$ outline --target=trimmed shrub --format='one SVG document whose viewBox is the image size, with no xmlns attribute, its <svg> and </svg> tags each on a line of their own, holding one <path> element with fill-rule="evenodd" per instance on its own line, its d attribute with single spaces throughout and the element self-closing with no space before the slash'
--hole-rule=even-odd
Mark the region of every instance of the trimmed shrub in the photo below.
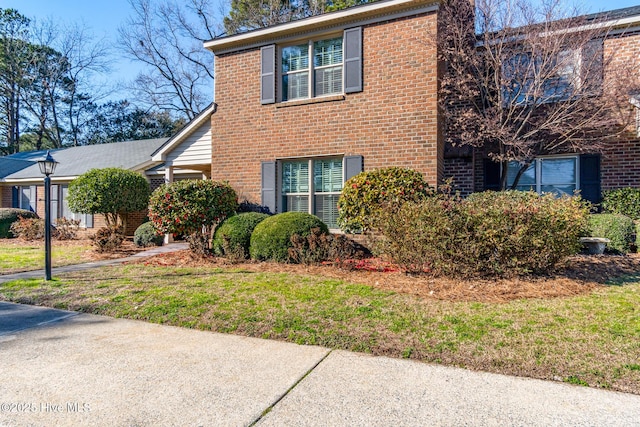
<svg viewBox="0 0 640 427">
<path fill-rule="evenodd" d="M 61 217 L 56 220 L 55 235 L 58 240 L 71 240 L 77 238 L 77 232 L 80 226 L 81 220 L 77 219 L 69 219 L 65 217 Z"/>
<path fill-rule="evenodd" d="M 288 248 L 289 257 L 294 263 L 305 264 L 317 264 L 325 262 L 330 262 L 339 267 L 346 268 L 350 268 L 353 266 L 352 261 L 367 258 L 371 256 L 370 251 L 365 247 L 344 235 L 324 233 L 320 228 L 313 228 L 308 236 L 304 237 L 296 234 L 291 237 L 292 247 Z"/>
<path fill-rule="evenodd" d="M 422 174 L 414 170 L 395 167 L 386 168 L 362 172 L 351 178 L 345 183 L 338 202 L 339 215 L 338 224 L 344 231 L 367 231 L 371 229 L 382 210 L 394 209 L 406 202 L 418 202 L 426 198 L 434 193 L 425 180 Z"/>
<path fill-rule="evenodd" d="M 626 216 L 615 214 L 596 214 L 589 217 L 589 232 L 591 237 L 601 237 L 609 239 L 610 243 L 607 245 L 607 249 L 621 253 L 627 253 L 631 250 L 630 245 L 634 243 L 635 225 L 632 219 Z"/>
<path fill-rule="evenodd" d="M 249 254 L 250 239 L 253 231 L 258 224 L 270 216 L 266 214 L 254 212 L 245 212 L 228 218 L 217 227 L 214 236 L 212 246 L 214 253 L 218 255 L 233 255 L 239 258 L 247 258 Z"/>
<path fill-rule="evenodd" d="M 21 239 L 29 241 L 44 239 L 45 231 L 45 224 L 44 219 L 36 218 L 27 218 L 19 217 L 17 221 L 11 224 L 10 231 L 12 235 Z M 52 229 L 52 234 L 55 234 L 54 229 Z"/>
<path fill-rule="evenodd" d="M 144 222 L 135 230 L 133 240 L 134 244 L 139 247 L 162 246 L 164 240 L 164 236 L 156 230 L 152 222 Z"/>
<path fill-rule="evenodd" d="M 139 173 L 120 168 L 91 169 L 72 181 L 69 185 L 69 194 L 68 198 L 69 208 L 74 212 L 89 214 L 100 214 L 104 215 L 107 227 L 125 227 L 126 213 L 142 211 L 147 208 L 150 192 L 149 182 Z"/>
<path fill-rule="evenodd" d="M 621 188 L 619 189 L 604 191 L 603 196 L 602 207 L 604 212 L 607 213 L 623 215 L 627 216 L 634 220 L 640 220 L 640 188 Z"/>
<path fill-rule="evenodd" d="M 383 216 L 379 230 L 381 236 L 375 241 L 375 248 L 388 256 L 407 272 L 416 273 L 424 272 L 465 277 L 486 275 L 497 276 L 509 276 L 545 272 L 569 255 L 577 253 L 580 249 L 579 239 L 587 229 L 588 205 L 578 197 L 557 198 L 550 194 L 541 196 L 533 192 L 508 191 L 476 193 L 463 201 L 447 195 L 439 195 L 420 202 L 404 204 L 395 214 Z"/>
<path fill-rule="evenodd" d="M 291 237 L 296 234 L 303 237 L 308 236 L 313 228 L 318 228 L 323 233 L 328 233 L 328 227 L 317 217 L 308 213 L 298 212 L 286 212 L 269 217 L 265 219 L 256 226 L 250 238 L 250 258 L 257 260 L 271 260 L 281 262 L 287 262 L 291 261 L 289 257 L 288 249 L 292 246 Z"/>
<path fill-rule="evenodd" d="M 14 222 L 17 222 L 20 217 L 25 218 L 38 218 L 37 214 L 28 210 L 19 209 L 13 208 L 0 208 L 0 238 L 10 238 L 15 237 L 10 230 L 11 226 Z"/>
<path fill-rule="evenodd" d="M 635 221 L 635 225 L 636 239 L 635 244 L 636 242 L 636 246 L 635 248 L 636 252 L 640 252 L 640 220 L 636 220 L 638 221 Z"/>
<path fill-rule="evenodd" d="M 151 194 L 149 206 L 149 218 L 159 232 L 186 235 L 193 253 L 206 254 L 210 253 L 212 233 L 215 226 L 234 213 L 238 205 L 236 192 L 226 183 L 208 180 L 184 180 L 162 185 Z"/>
<path fill-rule="evenodd" d="M 95 234 L 90 237 L 95 247 L 97 252 L 110 252 L 114 251 L 120 247 L 125 238 L 123 229 L 120 227 L 104 227 L 97 230 Z"/>
</svg>

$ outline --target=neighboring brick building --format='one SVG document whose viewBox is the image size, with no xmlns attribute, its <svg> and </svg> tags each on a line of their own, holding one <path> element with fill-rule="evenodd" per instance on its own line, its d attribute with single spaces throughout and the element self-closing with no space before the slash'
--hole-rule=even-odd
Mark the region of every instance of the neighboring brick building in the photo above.
<svg viewBox="0 0 640 427">
<path fill-rule="evenodd" d="M 579 189 L 583 197 L 596 203 L 601 200 L 603 190 L 626 187 L 640 187 L 640 97 L 631 97 L 627 108 L 636 110 L 637 123 L 618 135 L 617 139 L 606 143 L 603 151 L 598 154 L 567 154 L 540 157 L 531 168 L 529 183 L 531 188 L 544 189 L 543 165 L 555 162 L 553 173 L 564 172 L 563 182 L 558 185 L 566 188 L 568 193 Z M 487 161 L 486 154 L 481 150 L 463 149 L 447 146 L 445 150 L 445 178 L 453 178 L 457 189 L 464 194 L 496 188 L 498 184 L 500 167 L 497 163 Z M 602 24 L 612 29 L 603 42 L 603 57 L 613 59 L 608 64 L 612 67 L 618 67 L 622 64 L 636 63 L 640 57 L 640 6 L 593 15 L 593 19 L 606 19 Z"/>
</svg>

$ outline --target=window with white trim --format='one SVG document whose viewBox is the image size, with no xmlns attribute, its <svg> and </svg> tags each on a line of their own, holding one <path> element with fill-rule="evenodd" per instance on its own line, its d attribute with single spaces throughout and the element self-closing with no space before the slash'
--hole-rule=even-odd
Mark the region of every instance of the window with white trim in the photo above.
<svg viewBox="0 0 640 427">
<path fill-rule="evenodd" d="M 515 189 L 526 191 L 531 190 L 540 193 L 553 193 L 559 195 L 573 195 L 576 190 L 580 189 L 579 174 L 579 156 L 572 156 L 568 157 L 560 157 L 538 158 L 531 164 L 521 176 Z M 518 162 L 510 162 L 507 177 L 507 185 L 510 188 L 514 181 L 521 166 Z"/>
<path fill-rule="evenodd" d="M 293 211 L 306 212 L 316 215 L 332 229 L 338 229 L 337 221 L 338 213 L 337 204 L 343 185 L 344 179 L 342 158 L 325 158 L 321 159 L 313 159 L 281 161 L 281 182 L 282 212 Z"/>
<path fill-rule="evenodd" d="M 310 40 L 304 43 L 282 47 L 281 52 L 281 100 L 284 101 L 322 96 L 343 93 L 343 36 L 321 40 Z"/>
<path fill-rule="evenodd" d="M 68 204 L 68 185 L 64 184 L 59 186 L 59 201 L 58 207 L 57 218 L 64 217 L 68 219 L 80 220 L 79 226 L 85 228 L 93 228 L 93 214 L 88 214 L 76 213 L 71 211 Z"/>
<path fill-rule="evenodd" d="M 37 187 L 34 185 L 27 185 L 25 186 L 16 186 L 16 192 L 15 194 L 17 198 L 13 203 L 15 207 L 22 209 L 31 211 L 36 212 L 37 208 Z"/>
<path fill-rule="evenodd" d="M 598 93 L 602 78 L 602 61 L 603 49 L 601 40 L 594 40 L 579 47 L 560 50 L 553 56 L 544 59 L 529 52 L 521 51 L 516 53 L 502 64 L 502 70 L 503 84 L 502 89 L 504 102 L 519 105 L 550 103 L 569 99 L 577 94 L 585 95 Z"/>
</svg>

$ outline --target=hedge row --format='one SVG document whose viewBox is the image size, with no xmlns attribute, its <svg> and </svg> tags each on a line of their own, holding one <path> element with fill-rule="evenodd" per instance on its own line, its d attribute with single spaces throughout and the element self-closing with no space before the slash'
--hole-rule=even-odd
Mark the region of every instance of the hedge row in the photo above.
<svg viewBox="0 0 640 427">
<path fill-rule="evenodd" d="M 374 242 L 377 251 L 387 256 L 406 271 L 414 273 L 424 272 L 464 277 L 484 275 L 503 276 L 545 272 L 569 255 L 576 253 L 580 250 L 579 237 L 585 235 L 587 228 L 588 206 L 577 197 L 557 198 L 550 194 L 541 196 L 534 192 L 507 191 L 476 193 L 464 200 L 446 195 L 438 195 L 417 203 L 407 203 L 383 216 L 375 226 L 378 234 Z"/>
</svg>

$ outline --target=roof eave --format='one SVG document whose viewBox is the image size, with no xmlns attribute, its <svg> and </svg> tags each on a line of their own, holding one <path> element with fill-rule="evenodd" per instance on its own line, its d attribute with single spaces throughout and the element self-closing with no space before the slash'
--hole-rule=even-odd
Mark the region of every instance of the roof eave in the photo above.
<svg viewBox="0 0 640 427">
<path fill-rule="evenodd" d="M 306 33 L 325 28 L 331 28 L 356 22 L 363 21 L 380 16 L 384 16 L 412 9 L 419 9 L 430 5 L 429 10 L 437 10 L 440 0 L 383 0 L 316 16 L 226 37 L 208 41 L 204 43 L 204 47 L 215 53 L 221 51 L 228 51 L 265 41 L 288 38 L 302 32 Z"/>
<path fill-rule="evenodd" d="M 179 131 L 174 136 L 170 138 L 151 155 L 151 161 L 156 162 L 156 164 L 166 161 L 166 155 L 170 152 L 188 136 L 207 120 L 211 115 L 215 113 L 217 106 L 215 103 L 211 103 L 210 105 Z"/>
</svg>

